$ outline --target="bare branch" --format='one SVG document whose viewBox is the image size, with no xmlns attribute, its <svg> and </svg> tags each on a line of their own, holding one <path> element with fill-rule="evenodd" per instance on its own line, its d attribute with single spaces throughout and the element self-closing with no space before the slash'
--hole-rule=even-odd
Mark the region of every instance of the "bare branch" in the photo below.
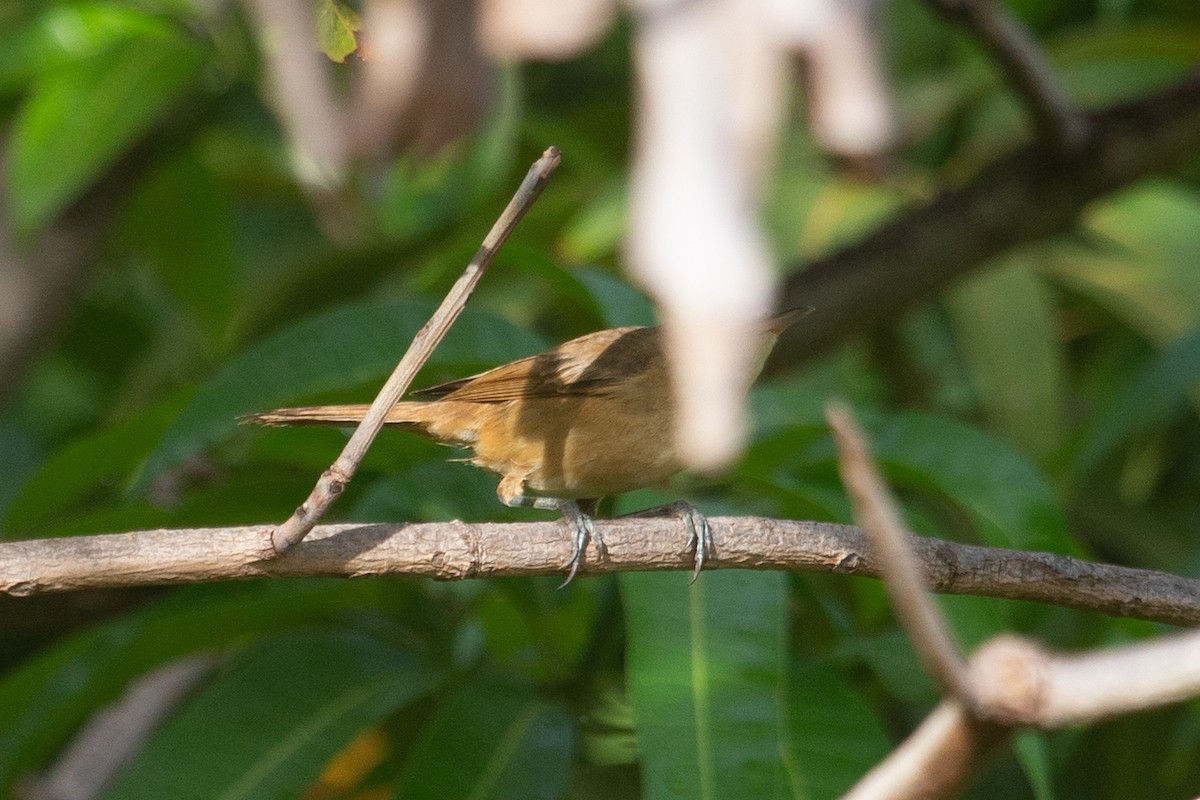
<svg viewBox="0 0 1200 800">
<path fill-rule="evenodd" d="M 919 728 L 883 761 L 864 776 L 841 800 L 922 800 L 955 796 L 982 761 L 1007 741 L 1012 731 L 999 725 L 978 720 L 956 701 L 946 700 L 926 718 Z"/>
<path fill-rule="evenodd" d="M 1000 65 L 1005 79 L 1026 102 L 1040 134 L 1050 145 L 1063 152 L 1070 152 L 1083 144 L 1088 134 L 1087 119 L 1069 98 L 1057 77 L 1046 53 L 1027 28 L 999 0 L 930 0 L 930 5 L 948 19 L 974 33 Z"/>
<path fill-rule="evenodd" d="M 1057 657 L 1050 660 L 1046 672 L 1049 689 L 1043 693 L 1045 701 L 1038 718 L 1038 725 L 1054 728 L 1169 704 L 1200 695 L 1200 634 L 1190 631 L 1186 633 L 1128 646 L 1071 657 Z"/>
<path fill-rule="evenodd" d="M 883 578 L 899 617 L 924 665 L 950 696 L 905 743 L 861 780 L 846 797 L 855 800 L 932 800 L 956 796 L 983 760 L 1019 726 L 1060 727 L 1177 702 L 1200 694 L 1200 632 L 1192 631 L 1182 635 L 1080 656 L 1052 656 L 1031 640 L 1000 635 L 983 646 L 965 667 L 940 612 L 925 592 L 919 568 L 900 525 L 900 518 L 880 473 L 871 458 L 864 436 L 845 406 L 830 403 L 826 414 L 840 453 L 839 468 L 856 513 L 883 562 Z"/>
<path fill-rule="evenodd" d="M 839 471 L 852 503 L 855 517 L 862 525 L 882 563 L 884 582 L 901 624 L 907 631 L 923 664 L 943 689 L 964 703 L 970 702 L 971 690 L 966 664 L 941 613 L 928 594 L 920 564 L 911 549 L 898 512 L 880 473 L 872 458 L 864 435 L 845 405 L 831 403 L 825 412 L 839 451 Z"/>
<path fill-rule="evenodd" d="M 1081 150 L 1066 157 L 1045 143 L 1032 143 L 993 163 L 968 185 L 945 192 L 925 206 L 900 216 L 848 248 L 815 262 L 786 282 L 782 307 L 812 304 L 817 310 L 805 324 L 784 335 L 772 360 L 776 366 L 799 361 L 894 320 L 1002 252 L 1070 230 L 1085 207 L 1095 199 L 1194 156 L 1200 146 L 1200 68 L 1165 91 L 1086 115 L 1093 134 Z"/>
<path fill-rule="evenodd" d="M 1010 636 L 997 637 L 980 648 L 971 659 L 972 686 L 977 690 L 973 709 L 952 700 L 944 701 L 901 746 L 866 775 L 843 800 L 928 800 L 953 797 L 979 767 L 1018 727 L 1031 725 L 1054 729 L 1178 702 L 1200 694 L 1200 631 L 1192 631 L 1152 641 L 1080 655 L 1052 655 L 1032 641 Z"/>
<path fill-rule="evenodd" d="M 375 437 L 381 429 L 387 416 L 461 312 L 475 287 L 502 244 L 539 195 L 562 158 L 556 147 L 550 147 L 532 166 L 511 200 L 460 277 L 429 321 L 420 330 L 336 460 L 321 476 L 309 496 L 271 536 L 275 552 L 283 552 L 301 541 L 320 519 L 353 476 Z"/>
<path fill-rule="evenodd" d="M 271 526 L 162 530 L 0 543 L 0 593 L 18 596 L 85 588 L 157 585 L 276 576 L 414 575 L 446 580 L 499 576 L 559 575 L 572 552 L 571 537 L 559 521 L 503 524 L 435 523 L 348 524 L 318 526 L 308 540 L 279 558 L 272 558 Z M 1180 625 L 1200 625 L 1200 581 L 1159 572 L 1100 564 L 1052 554 L 973 546 L 914 536 L 910 541 L 933 591 L 1024 600 Z M 710 518 L 716 544 L 713 568 L 788 569 L 879 577 L 880 565 L 861 530 L 848 525 L 751 517 Z M 677 519 L 631 517 L 597 522 L 608 549 L 607 558 L 590 546 L 579 573 L 591 575 L 622 571 L 691 570 L 693 562 Z"/>
<path fill-rule="evenodd" d="M 1200 695 L 1200 631 L 1190 631 L 1172 636 L 1076 655 L 1051 653 L 1032 642 L 1014 636 L 999 637 L 987 643 L 973 656 L 971 666 L 975 682 L 982 690 L 979 696 L 981 712 L 999 722 L 1055 729 L 1179 702 Z"/>
</svg>

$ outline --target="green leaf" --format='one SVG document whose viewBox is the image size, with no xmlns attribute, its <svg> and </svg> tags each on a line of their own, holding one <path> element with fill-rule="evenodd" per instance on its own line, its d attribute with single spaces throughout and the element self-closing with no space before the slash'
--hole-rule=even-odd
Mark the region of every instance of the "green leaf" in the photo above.
<svg viewBox="0 0 1200 800">
<path fill-rule="evenodd" d="M 363 27 L 358 14 L 353 8 L 337 0 L 318 0 L 317 15 L 318 47 L 332 60 L 338 63 L 344 62 L 345 58 L 358 48 L 356 34 Z"/>
<path fill-rule="evenodd" d="M 426 300 L 368 300 L 305 319 L 255 345 L 204 385 L 164 436 L 158 448 L 149 457 L 134 487 L 141 492 L 166 470 L 235 430 L 238 414 L 274 407 L 319 393 L 362 384 L 389 375 L 419 329 L 431 316 L 434 306 Z M 464 312 L 432 357 L 430 365 L 501 363 L 539 351 L 541 343 L 535 337 L 495 316 L 476 312 Z"/>
<path fill-rule="evenodd" d="M 511 176 L 522 120 L 518 77 L 514 67 L 499 70 L 498 103 L 492 118 L 484 122 L 478 131 L 442 148 L 434 155 L 398 159 L 385 178 L 377 207 L 379 228 L 396 239 L 413 238 L 427 234 L 464 216 L 466 210 L 490 198 Z M 496 209 L 488 208 L 487 216 L 495 215 Z"/>
<path fill-rule="evenodd" d="M 654 326 L 656 322 L 653 304 L 647 297 L 631 286 L 608 272 L 597 268 L 580 268 L 572 273 L 578 281 L 586 287 L 600 310 L 606 327 L 617 327 L 629 325 Z"/>
<path fill-rule="evenodd" d="M 984 540 L 991 546 L 1041 550 L 1078 555 L 1081 551 L 1068 532 L 1065 516 L 1045 478 L 1005 444 L 953 420 L 908 412 L 897 416 L 872 429 L 871 444 L 877 458 L 881 461 L 891 481 L 944 495 L 965 510 Z"/>
<path fill-rule="evenodd" d="M 20 232 L 29 233 L 50 221 L 85 190 L 89 182 L 115 161 L 120 152 L 148 130 L 196 76 L 203 60 L 199 48 L 163 22 L 121 39 L 101 51 L 39 74 L 14 126 L 7 179 L 13 221 Z"/>
<path fill-rule="evenodd" d="M 838 671 L 825 662 L 793 663 L 789 683 L 787 718 L 787 746 L 785 760 L 792 797 L 802 800 L 822 800 L 840 797 L 890 752 L 891 744 L 877 716 L 864 699 Z"/>
<path fill-rule="evenodd" d="M 171 25 L 163 16 L 124 4 L 96 2 L 72 2 L 60 4 L 11 4 L 2 8 L 15 10 L 7 19 L 0 10 L 0 93 L 18 92 L 33 82 L 36 76 L 59 69 L 95 55 L 131 39 L 160 36 L 171 31 Z M 49 6 L 36 16 L 30 13 L 36 6 Z"/>
<path fill-rule="evenodd" d="M 952 419 L 917 413 L 906 413 L 880 419 L 863 414 L 872 450 L 892 486 L 909 488 L 945 498 L 963 510 L 987 545 L 1080 555 L 1081 550 L 1068 533 L 1065 515 L 1045 477 L 1005 444 Z M 787 430 L 755 445 L 757 468 L 770 481 L 800 494 L 810 491 L 804 484 L 809 481 L 818 487 L 835 473 L 836 455 L 832 441 L 825 435 L 814 441 L 810 430 Z"/>
<path fill-rule="evenodd" d="M 1200 262 L 1200 192 L 1176 183 L 1149 181 L 1124 192 L 1091 209 L 1084 220 L 1085 230 L 1092 234 L 1085 244 L 1070 241 L 1045 247 L 1045 266 L 1055 278 L 1107 308 L 1147 338 L 1160 344 L 1173 340 L 1200 323 L 1200 271 L 1193 266 Z"/>
<path fill-rule="evenodd" d="M 785 745 L 783 708 L 786 637 L 786 575 L 774 572 L 723 571 L 704 574 L 689 588 L 685 574 L 624 574 L 619 576 L 626 617 L 628 693 L 634 713 L 641 756 L 644 796 L 650 800 L 673 798 L 776 797 L 784 792 L 781 754 Z"/>
<path fill-rule="evenodd" d="M 627 213 L 627 194 L 624 180 L 617 180 L 593 193 L 566 223 L 560 234 L 560 245 L 562 256 L 567 262 L 578 263 L 594 262 L 611 257 L 618 252 L 625 232 Z"/>
<path fill-rule="evenodd" d="M 1014 737 L 1013 748 L 1018 761 L 1029 782 L 1035 800 L 1054 800 L 1055 795 L 1052 769 L 1044 735 L 1038 731 L 1021 731 Z"/>
<path fill-rule="evenodd" d="M 1168 25 L 1134 19 L 1118 25 L 1093 25 L 1069 28 L 1055 36 L 1049 47 L 1059 66 L 1069 68 L 1074 64 L 1088 64 L 1119 61 L 1132 72 L 1149 62 L 1168 63 L 1187 68 L 1200 58 L 1200 25 L 1177 18 Z"/>
<path fill-rule="evenodd" d="M 510 516 L 511 510 L 500 504 L 495 495 L 497 479 L 488 472 L 464 463 L 443 460 L 450 451 L 440 448 L 435 460 L 420 462 L 399 473 L 390 473 L 377 480 L 363 494 L 347 513 L 346 520 L 368 522 L 386 520 L 431 521 L 453 519 L 484 522 L 516 517 Z"/>
<path fill-rule="evenodd" d="M 234 292 L 234 238 L 232 210 L 228 193 L 194 151 L 188 151 L 163 166 L 141 184 L 125 217 L 125 232 L 131 250 L 150 263 L 171 295 L 199 321 L 214 342 L 221 342 L 229 319 Z"/>
<path fill-rule="evenodd" d="M 30 23 L 0 31 L 0 97 L 18 94 L 36 74 L 35 57 L 38 41 L 36 24 Z"/>
<path fill-rule="evenodd" d="M 395 797 L 399 800 L 457 800 L 561 798 L 567 786 L 577 739 L 575 723 L 566 712 L 517 687 L 499 685 L 493 680 L 478 680 L 464 686 L 446 701 L 419 735 L 406 762 Z"/>
<path fill-rule="evenodd" d="M 939 700 L 938 688 L 934 684 L 915 654 L 912 642 L 904 631 L 893 629 L 877 633 L 867 634 L 851 631 L 837 645 L 836 652 L 838 656 L 856 665 L 861 663 L 871 671 L 884 690 L 895 699 L 907 705 L 929 707 Z"/>
<path fill-rule="evenodd" d="M 481 592 L 475 604 L 475 612 L 480 631 L 494 660 L 512 674 L 518 674 L 532 682 L 552 685 L 571 680 L 584 668 L 596 635 L 594 626 L 602 605 L 602 598 L 609 594 L 607 582 L 583 582 L 570 591 L 560 592 L 556 589 L 561 577 L 547 577 L 539 580 L 507 580 L 490 583 L 487 591 Z"/>
<path fill-rule="evenodd" d="M 1151 359 L 1130 377 L 1107 408 L 1100 412 L 1089 426 L 1073 461 L 1073 471 L 1078 476 L 1084 475 L 1135 433 L 1162 422 L 1183 408 L 1200 381 L 1200 327 L 1197 327 Z"/>
<path fill-rule="evenodd" d="M 1049 43 L 1056 71 L 1067 94 L 1084 107 L 1099 107 L 1119 100 L 1159 90 L 1180 77 L 1200 56 L 1200 30 L 1193 21 L 1175 20 L 1168 24 L 1132 19 L 1116 24 L 1096 24 L 1074 27 L 1055 36 Z"/>
<path fill-rule="evenodd" d="M 1037 276 L 1023 257 L 1014 255 L 949 292 L 946 304 L 983 407 L 998 432 L 1030 458 L 1039 459 L 1058 448 L 1063 435 L 1063 358 L 1058 346 L 1054 310 L 1042 279 Z"/>
<path fill-rule="evenodd" d="M 45 457 L 43 440 L 31 430 L 10 417 L 0 419 L 0 451 L 5 453 L 4 459 L 0 460 L 0 539 L 5 538 L 5 534 L 11 532 L 11 524 L 3 524 L 11 512 L 13 502 L 17 501 L 22 487 L 37 470 Z"/>
<path fill-rule="evenodd" d="M 308 624 L 394 600 L 398 587 L 393 581 L 332 581 L 258 582 L 232 586 L 196 586 L 172 592 L 169 597 L 137 613 L 72 636 L 0 678 L 0 796 L 6 796 L 14 780 L 44 762 L 85 718 L 119 694 L 131 678 L 169 659 L 207 649 L 228 647 L 252 635 L 278 631 L 291 625 Z"/>
<path fill-rule="evenodd" d="M 152 738 L 128 769 L 103 796 L 115 800 L 163 798 L 218 800 L 295 798 L 318 777 L 325 763 L 365 728 L 427 693 L 436 683 L 435 673 L 408 651 L 360 632 L 344 630 L 291 632 L 253 644 L 235 658 L 229 669 L 209 684 Z"/>
<path fill-rule="evenodd" d="M 498 258 L 497 267 L 503 269 L 505 275 L 520 276 L 510 283 L 517 296 L 533 291 L 549 306 L 560 311 L 565 319 L 569 320 L 577 334 L 596 330 L 606 325 L 597 300 L 576 272 L 566 269 L 540 249 L 522 245 L 518 242 L 508 242 Z"/>
<path fill-rule="evenodd" d="M 176 397 L 155 406 L 134 418 L 69 440 L 58 450 L 45 459 L 21 486 L 8 511 L 5 527 L 9 532 L 28 535 L 39 526 L 61 523 L 68 510 L 75 509 L 92 495 L 119 488 L 138 465 L 154 447 L 183 405 L 183 398 Z"/>
</svg>

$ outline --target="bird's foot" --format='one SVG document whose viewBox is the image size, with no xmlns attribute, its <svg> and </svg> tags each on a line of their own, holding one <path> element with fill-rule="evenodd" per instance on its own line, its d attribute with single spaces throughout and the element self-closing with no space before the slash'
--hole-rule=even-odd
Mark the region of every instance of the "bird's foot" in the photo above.
<svg viewBox="0 0 1200 800">
<path fill-rule="evenodd" d="M 574 540 L 574 551 L 568 564 L 569 572 L 565 580 L 558 588 L 564 588 L 573 580 L 581 564 L 589 540 L 594 541 L 601 555 L 607 556 L 607 548 L 595 526 L 593 519 L 581 509 L 579 504 L 573 500 L 559 500 L 558 505 L 564 519 L 573 528 Z"/>
<path fill-rule="evenodd" d="M 706 560 L 715 554 L 715 547 L 712 535 L 711 527 L 705 515 L 694 506 L 684 501 L 677 501 L 668 507 L 679 514 L 688 533 L 687 546 L 693 555 L 695 566 L 689 584 L 694 583 L 698 577 Z"/>
<path fill-rule="evenodd" d="M 607 556 L 607 548 L 596 528 L 592 516 L 595 512 L 599 500 L 583 500 L 579 501 L 537 496 L 513 495 L 498 491 L 501 502 L 510 507 L 521 507 L 560 511 L 564 519 L 572 529 L 574 549 L 572 556 L 568 563 L 569 571 L 567 578 L 558 588 L 562 588 L 568 585 L 576 575 L 581 564 L 588 542 L 594 541 L 602 557 Z"/>
<path fill-rule="evenodd" d="M 704 514 L 694 506 L 684 501 L 677 501 L 667 505 L 625 515 L 623 517 L 680 515 L 688 535 L 687 547 L 694 559 L 694 569 L 689 584 L 696 582 L 705 562 L 715 556 L 715 547 L 710 524 Z"/>
</svg>

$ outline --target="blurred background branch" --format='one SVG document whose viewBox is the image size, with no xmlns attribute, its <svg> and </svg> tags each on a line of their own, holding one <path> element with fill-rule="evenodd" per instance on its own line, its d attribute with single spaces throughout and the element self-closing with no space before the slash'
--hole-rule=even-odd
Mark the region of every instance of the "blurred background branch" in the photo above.
<svg viewBox="0 0 1200 800">
<path fill-rule="evenodd" d="M 812 262 L 785 283 L 784 304 L 809 303 L 819 310 L 808 326 L 782 338 L 776 362 L 796 364 L 854 336 L 897 320 L 915 305 L 929 299 L 973 271 L 989 266 L 989 261 L 1019 247 L 1071 231 L 1091 202 L 1142 179 L 1165 172 L 1191 158 L 1200 144 L 1200 71 L 1195 71 L 1162 92 L 1085 115 L 1091 135 L 1084 148 L 1065 156 L 1054 143 L 1032 143 L 994 162 L 965 186 L 946 190 L 927 204 L 899 215 L 854 244 Z M 934 231 L 953 232 L 949 235 L 932 235 Z"/>
<path fill-rule="evenodd" d="M 1051 62 L 1049 55 L 1026 26 L 999 0 L 931 0 L 931 6 L 949 20 L 961 25 L 978 38 L 998 63 L 1006 80 L 1026 103 L 1040 136 L 1046 143 L 1064 153 L 1068 153 L 1084 144 L 1089 134 L 1088 123 L 1066 91 Z"/>
</svg>

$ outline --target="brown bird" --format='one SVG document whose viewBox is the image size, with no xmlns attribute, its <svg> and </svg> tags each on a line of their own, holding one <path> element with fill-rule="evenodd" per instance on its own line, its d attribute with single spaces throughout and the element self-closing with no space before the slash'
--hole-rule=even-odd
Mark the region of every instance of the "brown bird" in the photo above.
<svg viewBox="0 0 1200 800">
<path fill-rule="evenodd" d="M 387 417 L 386 426 L 418 432 L 441 443 L 468 448 L 475 453 L 469 462 L 501 475 L 496 494 L 505 505 L 559 510 L 573 527 L 575 545 L 565 586 L 577 572 L 589 538 L 605 551 L 591 519 L 600 498 L 644 487 L 664 484 L 683 469 L 674 444 L 674 400 L 660 328 L 637 326 L 604 330 L 579 337 L 549 350 L 469 377 L 411 393 L 418 400 L 397 402 Z M 306 425 L 353 427 L 365 416 L 368 404 L 287 408 L 245 415 L 240 422 L 275 426 Z M 690 505 L 678 502 L 689 535 L 688 546 L 695 556 L 694 580 L 714 547 L 706 519 Z M 759 347 L 764 360 L 781 332 L 812 308 L 805 307 L 779 313 L 763 325 Z"/>
</svg>

